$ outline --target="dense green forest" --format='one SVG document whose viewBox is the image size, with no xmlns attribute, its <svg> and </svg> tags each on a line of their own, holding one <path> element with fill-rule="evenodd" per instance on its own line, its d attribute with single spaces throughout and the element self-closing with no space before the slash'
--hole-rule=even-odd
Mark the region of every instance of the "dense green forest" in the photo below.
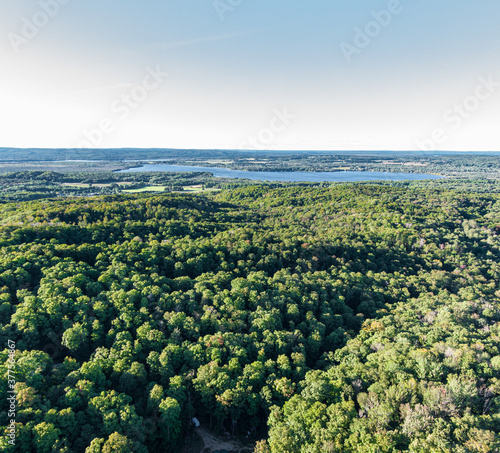
<svg viewBox="0 0 500 453">
<path fill-rule="evenodd" d="M 214 431 L 252 439 L 258 453 L 383 452 L 445 453 L 498 452 L 500 447 L 500 360 L 499 356 L 500 198 L 497 194 L 401 184 L 340 184 L 330 188 L 250 186 L 208 194 L 117 195 L 7 202 L 0 205 L 0 299 L 2 396 L 13 386 L 17 394 L 15 447 L 3 435 L 0 445 L 5 451 L 34 452 L 180 452 L 193 416 Z M 15 383 L 9 381 L 9 347 L 15 341 Z M 0 402 L 0 426 L 10 425 L 8 399 Z"/>
</svg>

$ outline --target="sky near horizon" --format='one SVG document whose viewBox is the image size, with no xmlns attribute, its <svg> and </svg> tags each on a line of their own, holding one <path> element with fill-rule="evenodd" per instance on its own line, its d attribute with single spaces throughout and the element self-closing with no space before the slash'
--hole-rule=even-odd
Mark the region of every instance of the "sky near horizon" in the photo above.
<svg viewBox="0 0 500 453">
<path fill-rule="evenodd" d="M 500 32 L 500 2 L 496 0 L 313 0 L 61 0 L 3 0 L 0 7 L 0 147 L 97 148 L 131 147 L 158 148 L 349 150 L 415 150 L 500 151 Z"/>
</svg>

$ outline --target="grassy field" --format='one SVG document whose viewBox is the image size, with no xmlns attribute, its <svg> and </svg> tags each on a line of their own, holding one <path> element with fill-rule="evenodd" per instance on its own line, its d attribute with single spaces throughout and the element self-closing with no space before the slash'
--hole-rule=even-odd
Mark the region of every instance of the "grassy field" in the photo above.
<svg viewBox="0 0 500 453">
<path fill-rule="evenodd" d="M 134 193 L 153 192 L 164 192 L 166 187 L 167 186 L 149 186 L 138 189 L 131 189 L 123 190 L 123 192 L 128 193 Z"/>
<path fill-rule="evenodd" d="M 122 190 L 123 192 L 128 193 L 132 193 L 155 192 L 163 192 L 167 186 L 148 186 L 138 189 L 134 189 Z M 187 192 L 190 193 L 209 192 L 218 191 L 221 189 L 214 189 L 210 188 L 205 190 L 202 185 L 193 185 L 191 186 L 183 186 L 183 191 L 173 191 L 176 192 L 183 193 Z"/>
<path fill-rule="evenodd" d="M 202 185 L 193 185 L 191 186 L 183 186 L 184 193 L 185 192 L 193 193 L 200 192 L 206 192 L 219 191 L 220 189 L 209 188 L 205 189 L 204 189 Z"/>
</svg>

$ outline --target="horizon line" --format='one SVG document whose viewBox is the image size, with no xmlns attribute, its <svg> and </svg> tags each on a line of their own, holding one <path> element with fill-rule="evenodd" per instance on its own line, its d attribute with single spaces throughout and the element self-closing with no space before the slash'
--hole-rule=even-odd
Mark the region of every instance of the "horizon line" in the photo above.
<svg viewBox="0 0 500 453">
<path fill-rule="evenodd" d="M 489 153 L 500 152 L 500 150 L 402 150 L 392 149 L 388 150 L 372 149 L 357 149 L 353 150 L 345 149 L 326 149 L 322 150 L 308 149 L 250 149 L 228 148 L 188 148 L 140 147 L 120 147 L 98 148 L 53 147 L 16 147 L 2 146 L 0 150 L 32 150 L 37 151 L 60 150 L 83 151 L 81 152 L 92 151 L 130 150 L 152 151 L 150 150 L 163 151 L 219 151 L 242 152 L 367 152 L 372 153 L 389 152 L 412 153 L 473 153 L 484 152 Z"/>
</svg>

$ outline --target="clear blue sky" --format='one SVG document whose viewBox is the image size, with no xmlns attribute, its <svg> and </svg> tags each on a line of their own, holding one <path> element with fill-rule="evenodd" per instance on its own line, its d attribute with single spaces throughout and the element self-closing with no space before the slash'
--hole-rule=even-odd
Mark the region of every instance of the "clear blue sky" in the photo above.
<svg viewBox="0 0 500 453">
<path fill-rule="evenodd" d="M 496 0 L 302 0 L 241 0 L 219 0 L 6 0 L 0 3 L 0 99 L 0 146 L 39 147 L 72 147 L 94 145 L 98 147 L 260 148 L 285 149 L 389 149 L 500 150 L 500 32 L 500 2 Z M 251 137 L 257 137 L 257 145 L 249 145 Z"/>
</svg>

